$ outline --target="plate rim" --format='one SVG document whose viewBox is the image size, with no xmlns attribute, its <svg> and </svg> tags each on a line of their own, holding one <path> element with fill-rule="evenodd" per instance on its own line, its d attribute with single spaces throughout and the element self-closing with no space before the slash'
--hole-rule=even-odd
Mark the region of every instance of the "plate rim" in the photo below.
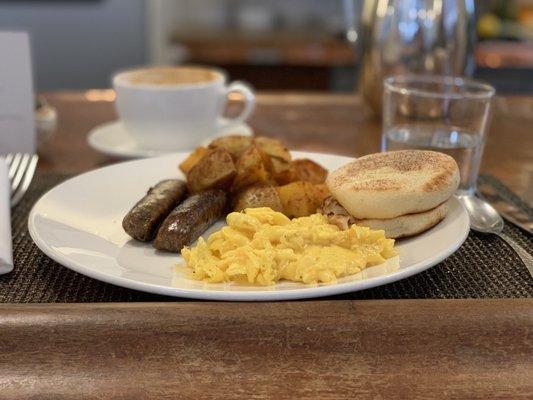
<svg viewBox="0 0 533 400">
<path fill-rule="evenodd" d="M 422 261 L 396 271 L 387 275 L 340 283 L 311 285 L 301 288 L 279 290 L 271 289 L 252 291 L 209 290 L 187 289 L 159 285 L 108 274 L 85 266 L 81 263 L 71 259 L 49 246 L 39 232 L 34 221 L 41 201 L 53 191 L 73 180 L 92 173 L 124 164 L 140 162 L 144 160 L 131 160 L 98 168 L 72 177 L 49 189 L 33 205 L 28 217 L 28 229 L 30 236 L 39 249 L 49 257 L 61 265 L 78 273 L 100 281 L 122 287 L 149 293 L 175 297 L 203 300 L 234 301 L 277 301 L 316 298 L 359 291 L 388 284 L 417 274 L 431 268 L 456 252 L 466 239 L 470 229 L 468 216 L 461 202 L 454 196 L 453 201 L 459 206 L 462 218 L 466 216 L 466 224 L 461 234 L 456 237 L 452 246 L 437 256 L 433 256 L 429 261 Z M 310 155 L 331 156 L 349 159 L 353 158 L 340 155 L 325 153 L 290 151 L 296 156 Z M 170 158 L 189 152 L 175 152 L 156 158 Z"/>
</svg>

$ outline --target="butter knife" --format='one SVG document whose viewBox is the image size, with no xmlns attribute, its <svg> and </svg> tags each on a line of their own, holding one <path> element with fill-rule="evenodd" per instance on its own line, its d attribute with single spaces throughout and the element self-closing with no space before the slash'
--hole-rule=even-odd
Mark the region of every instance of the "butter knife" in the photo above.
<svg viewBox="0 0 533 400">
<path fill-rule="evenodd" d="M 526 210 L 525 207 L 519 207 L 518 205 L 501 195 L 499 191 L 487 181 L 484 180 L 479 182 L 477 190 L 479 196 L 490 203 L 501 214 L 504 219 L 532 235 L 533 235 L 533 216 L 531 210 Z"/>
</svg>

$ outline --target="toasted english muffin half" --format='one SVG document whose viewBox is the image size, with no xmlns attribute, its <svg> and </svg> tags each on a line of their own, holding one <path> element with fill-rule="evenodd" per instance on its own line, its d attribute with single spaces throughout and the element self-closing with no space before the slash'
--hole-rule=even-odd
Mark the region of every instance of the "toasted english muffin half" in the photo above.
<svg viewBox="0 0 533 400">
<path fill-rule="evenodd" d="M 388 219 L 398 217 L 406 214 L 419 213 L 435 208 L 450 198 L 459 185 L 459 169 L 454 159 L 446 154 L 432 151 L 416 150 L 406 150 L 390 152 L 378 153 L 365 156 L 345 165 L 330 173 L 326 181 L 327 186 L 331 193 L 348 212 L 357 219 Z"/>
<path fill-rule="evenodd" d="M 419 213 L 409 214 L 389 219 L 370 219 L 356 220 L 356 224 L 360 226 L 365 226 L 375 230 L 384 230 L 386 237 L 395 239 L 417 235 L 431 228 L 444 219 L 449 209 L 449 200 L 428 211 Z"/>
</svg>

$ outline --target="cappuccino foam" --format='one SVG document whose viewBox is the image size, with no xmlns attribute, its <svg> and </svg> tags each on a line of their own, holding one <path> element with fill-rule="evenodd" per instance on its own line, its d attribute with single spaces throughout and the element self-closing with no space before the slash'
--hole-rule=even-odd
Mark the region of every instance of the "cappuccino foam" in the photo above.
<svg viewBox="0 0 533 400">
<path fill-rule="evenodd" d="M 207 68 L 197 67 L 151 67 L 132 71 L 125 74 L 124 79 L 128 82 L 135 85 L 136 84 L 159 85 L 159 86 L 170 85 L 191 84 L 206 83 L 219 79 L 220 79 L 220 73 Z"/>
</svg>

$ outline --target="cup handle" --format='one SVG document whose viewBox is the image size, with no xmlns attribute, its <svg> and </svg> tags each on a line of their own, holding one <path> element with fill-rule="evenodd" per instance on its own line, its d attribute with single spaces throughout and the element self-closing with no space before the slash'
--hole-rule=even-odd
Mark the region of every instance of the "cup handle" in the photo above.
<svg viewBox="0 0 533 400">
<path fill-rule="evenodd" d="M 252 112 L 254 108 L 255 102 L 255 96 L 252 88 L 247 84 L 243 82 L 239 81 L 235 81 L 227 86 L 225 93 L 225 99 L 226 103 L 229 93 L 236 92 L 241 93 L 244 97 L 244 107 L 240 114 L 235 117 L 231 118 L 226 118 L 219 120 L 218 125 L 218 130 L 225 129 L 232 126 L 237 125 L 245 121 L 249 117 Z"/>
</svg>

